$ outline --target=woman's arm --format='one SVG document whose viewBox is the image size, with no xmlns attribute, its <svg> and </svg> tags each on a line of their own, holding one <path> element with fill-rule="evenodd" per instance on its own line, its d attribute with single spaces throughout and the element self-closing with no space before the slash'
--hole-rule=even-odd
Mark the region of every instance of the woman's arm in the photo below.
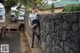
<svg viewBox="0 0 80 53">
<path fill-rule="evenodd" d="M 41 14 L 41 10 L 40 12 L 37 8 L 36 10 L 39 15 Z"/>
</svg>

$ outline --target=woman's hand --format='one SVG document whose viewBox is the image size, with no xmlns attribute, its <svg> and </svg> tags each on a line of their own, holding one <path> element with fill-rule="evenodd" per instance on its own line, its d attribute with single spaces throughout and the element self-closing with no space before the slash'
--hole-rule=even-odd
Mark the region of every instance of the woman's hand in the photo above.
<svg viewBox="0 0 80 53">
<path fill-rule="evenodd" d="M 42 12 L 37 9 L 35 9 L 38 14 L 42 14 L 40 13 Z"/>
</svg>

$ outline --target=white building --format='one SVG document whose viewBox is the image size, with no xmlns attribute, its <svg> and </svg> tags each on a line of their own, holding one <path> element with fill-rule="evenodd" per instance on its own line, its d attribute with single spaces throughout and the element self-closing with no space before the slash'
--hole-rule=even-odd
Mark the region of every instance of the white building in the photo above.
<svg viewBox="0 0 80 53">
<path fill-rule="evenodd" d="M 5 21 L 5 9 L 4 5 L 0 3 L 0 23 L 4 23 Z"/>
</svg>

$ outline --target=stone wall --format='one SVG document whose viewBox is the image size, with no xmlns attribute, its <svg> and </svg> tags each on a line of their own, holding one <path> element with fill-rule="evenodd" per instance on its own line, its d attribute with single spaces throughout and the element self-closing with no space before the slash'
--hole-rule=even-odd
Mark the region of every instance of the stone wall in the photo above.
<svg viewBox="0 0 80 53">
<path fill-rule="evenodd" d="M 80 53 L 80 12 L 75 12 L 71 13 L 59 13 L 54 15 L 52 14 L 41 15 L 39 16 L 40 26 L 40 30 L 39 30 L 41 38 L 40 46 L 45 53 Z M 28 25 L 26 27 L 28 30 L 29 28 L 27 28 Z M 30 30 L 27 31 L 30 32 Z"/>
</svg>

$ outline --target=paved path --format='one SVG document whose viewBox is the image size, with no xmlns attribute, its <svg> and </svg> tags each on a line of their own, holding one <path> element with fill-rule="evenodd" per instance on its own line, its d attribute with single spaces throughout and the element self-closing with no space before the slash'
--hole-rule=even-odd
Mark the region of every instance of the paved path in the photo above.
<svg viewBox="0 0 80 53">
<path fill-rule="evenodd" d="M 24 33 L 20 32 L 22 33 L 16 32 L 9 32 L 8 34 L 7 32 L 7 37 L 4 39 L 0 39 L 0 44 L 9 44 L 10 53 L 27 53 L 25 52 L 30 53 L 31 53 L 31 50 L 28 43 L 27 38 Z"/>
<path fill-rule="evenodd" d="M 2 39 L 0 40 L 0 44 L 9 44 L 10 53 L 21 53 L 21 49 L 20 42 L 20 34 L 16 32 L 12 32 L 5 34 L 8 36 L 4 39 Z"/>
<path fill-rule="evenodd" d="M 27 37 L 25 33 L 24 32 L 19 34 L 22 34 L 20 35 L 21 37 L 21 47 L 22 53 L 32 53 L 31 49 L 29 45 Z"/>
</svg>

